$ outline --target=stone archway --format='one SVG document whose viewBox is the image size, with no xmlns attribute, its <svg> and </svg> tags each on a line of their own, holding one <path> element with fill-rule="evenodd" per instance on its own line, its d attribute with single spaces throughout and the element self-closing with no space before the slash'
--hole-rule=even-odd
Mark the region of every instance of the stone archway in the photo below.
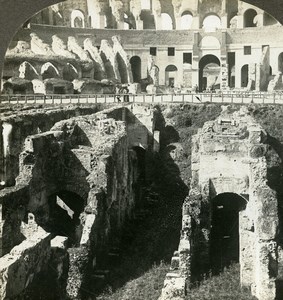
<svg viewBox="0 0 283 300">
<path fill-rule="evenodd" d="M 215 14 L 208 14 L 203 20 L 202 25 L 205 31 L 208 32 L 212 32 L 216 30 L 221 28 L 222 27 L 221 20 L 219 16 Z"/>
<path fill-rule="evenodd" d="M 199 62 L 199 91 L 203 91 L 207 89 L 213 89 L 220 88 L 220 62 L 218 58 L 214 55 L 208 54 L 201 58 Z"/>
<path fill-rule="evenodd" d="M 249 9 L 245 11 L 244 16 L 244 28 L 249 27 L 255 27 L 257 26 L 255 22 L 255 18 L 257 15 L 257 14 L 256 10 L 252 9 Z"/>
<path fill-rule="evenodd" d="M 82 11 L 80 10 L 74 9 L 71 14 L 71 27 L 82 28 L 86 27 L 85 26 L 85 17 Z"/>
<path fill-rule="evenodd" d="M 178 70 L 176 66 L 174 65 L 168 65 L 165 70 L 165 83 L 167 86 L 174 87 L 177 81 L 177 72 Z"/>
<path fill-rule="evenodd" d="M 189 11 L 184 11 L 181 16 L 181 23 L 180 25 L 182 30 L 191 29 L 193 20 L 193 14 Z"/>
<path fill-rule="evenodd" d="M 68 65 L 65 65 L 62 72 L 63 76 L 63 79 L 69 81 L 73 81 L 74 79 L 78 79 L 79 75 L 78 71 L 72 64 L 68 63 L 66 64 Z"/>
<path fill-rule="evenodd" d="M 246 204 L 246 200 L 237 194 L 233 193 L 221 193 L 211 200 L 211 221 L 210 244 L 210 262 L 211 268 L 214 273 L 218 273 L 233 262 L 239 262 L 239 248 L 240 244 L 239 239 L 239 212 L 245 208 Z"/>
<path fill-rule="evenodd" d="M 41 71 L 42 79 L 55 78 L 59 77 L 59 72 L 58 70 L 52 63 L 48 62 L 42 66 Z"/>
</svg>

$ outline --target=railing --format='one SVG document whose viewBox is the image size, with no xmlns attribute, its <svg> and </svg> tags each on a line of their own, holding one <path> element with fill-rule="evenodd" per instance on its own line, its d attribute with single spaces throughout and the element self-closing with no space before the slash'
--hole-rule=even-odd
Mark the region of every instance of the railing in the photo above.
<svg viewBox="0 0 283 300">
<path fill-rule="evenodd" d="M 100 103 L 115 103 L 117 104 L 126 102 L 135 103 L 224 103 L 247 104 L 251 103 L 262 104 L 283 104 L 283 93 L 279 92 L 274 93 L 260 92 L 221 92 L 217 93 L 198 93 L 176 94 L 105 94 L 101 95 L 97 94 L 87 95 L 80 94 L 46 95 L 0 95 L 0 104 L 67 104 Z"/>
</svg>

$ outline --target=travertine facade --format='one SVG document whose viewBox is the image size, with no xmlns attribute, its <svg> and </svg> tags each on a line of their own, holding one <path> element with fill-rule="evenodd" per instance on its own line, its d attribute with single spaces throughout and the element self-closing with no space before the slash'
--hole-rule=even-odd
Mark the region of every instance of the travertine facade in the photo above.
<svg viewBox="0 0 283 300">
<path fill-rule="evenodd" d="M 154 55 L 155 70 L 159 85 L 165 89 L 169 86 L 179 87 L 185 91 L 197 89 L 201 91 L 215 89 L 239 89 L 263 91 L 282 90 L 282 63 L 283 59 L 282 48 L 282 26 L 269 14 L 257 7 L 237 0 L 229 1 L 189 1 L 169 1 L 150 0 L 139 3 L 135 1 L 85 1 L 74 2 L 70 1 L 56 5 L 40 13 L 29 21 L 32 30 L 26 28 L 19 32 L 15 38 L 21 45 L 27 41 L 26 32 L 33 32 L 31 51 L 40 54 L 64 53 L 65 57 L 69 57 L 68 50 L 80 58 L 79 66 L 68 61 L 78 78 L 101 79 L 105 78 L 124 83 L 141 83 L 143 91 L 147 90 L 143 80 L 148 79 L 147 61 L 150 55 Z M 5 80 L 18 75 L 18 68 L 13 53 L 9 51 L 4 76 Z M 35 63 L 24 54 L 21 63 L 29 62 L 36 70 Z M 100 55 L 94 55 L 94 47 L 100 47 Z M 83 37 L 91 38 L 91 43 L 85 44 Z M 53 35 L 53 45 L 51 48 L 46 42 L 51 40 Z M 59 77 L 62 77 L 59 65 L 53 67 L 58 70 Z M 106 74 L 101 66 L 101 58 L 105 64 Z M 156 88 L 149 87 L 148 92 L 157 92 Z M 121 36 L 123 48 L 116 37 Z M 113 49 L 110 41 L 114 35 Z"/>
</svg>

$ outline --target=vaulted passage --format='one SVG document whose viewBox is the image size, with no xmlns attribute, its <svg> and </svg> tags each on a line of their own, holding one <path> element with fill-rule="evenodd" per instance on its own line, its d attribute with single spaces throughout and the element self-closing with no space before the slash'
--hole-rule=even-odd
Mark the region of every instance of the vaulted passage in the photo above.
<svg viewBox="0 0 283 300">
<path fill-rule="evenodd" d="M 49 203 L 50 215 L 48 227 L 49 231 L 54 234 L 68 237 L 68 242 L 69 246 L 75 246 L 79 243 L 81 235 L 82 229 L 80 225 L 80 215 L 83 211 L 84 201 L 81 197 L 74 193 L 67 191 L 60 191 L 59 193 L 51 195 L 49 198 Z"/>
<path fill-rule="evenodd" d="M 210 259 L 212 271 L 216 273 L 220 272 L 224 267 L 228 267 L 233 262 L 239 262 L 239 212 L 245 208 L 246 200 L 237 194 L 231 193 L 224 193 L 217 196 L 212 200 L 211 207 L 211 222 L 210 245 Z"/>
</svg>

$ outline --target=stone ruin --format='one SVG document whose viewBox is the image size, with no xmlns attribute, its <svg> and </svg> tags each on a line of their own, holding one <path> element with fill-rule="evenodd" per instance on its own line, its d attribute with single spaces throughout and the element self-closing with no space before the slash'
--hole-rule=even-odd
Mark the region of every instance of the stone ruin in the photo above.
<svg viewBox="0 0 283 300">
<path fill-rule="evenodd" d="M 279 228 L 283 217 L 278 213 L 279 202 L 275 191 L 268 184 L 267 149 L 268 135 L 247 112 L 242 110 L 232 113 L 224 110 L 218 120 L 206 122 L 193 138 L 191 161 L 192 175 L 189 194 L 183 205 L 183 217 L 180 244 L 172 259 L 171 272 L 167 274 L 160 300 L 171 299 L 185 299 L 186 294 L 190 293 L 188 288 L 190 283 L 200 279 L 205 274 L 211 271 L 215 275 L 234 261 L 240 263 L 240 269 L 241 285 L 249 287 L 253 295 L 262 300 L 273 300 L 282 295 L 283 267 L 282 233 Z"/>
<path fill-rule="evenodd" d="M 77 116 L 95 108 L 88 108 L 66 112 L 46 112 L 47 119 L 51 117 L 58 122 L 49 121 L 53 126 L 45 132 L 32 133 L 31 126 L 24 127 L 28 119 L 23 115 L 19 117 L 8 117 L 3 124 L 3 147 L 6 153 L 1 153 L 2 163 L 9 169 L 12 157 L 20 148 L 18 171 L 15 184 L 0 191 L 0 299 L 22 299 L 26 297 L 37 297 L 36 291 L 42 288 L 37 278 L 49 278 L 54 293 L 62 299 L 83 299 L 85 290 L 95 289 L 96 279 L 107 275 L 107 270 L 101 275 L 101 269 L 117 248 L 124 222 L 133 217 L 133 210 L 140 194 L 139 175 L 139 158 L 135 148 L 153 150 L 155 143 L 153 110 L 137 106 L 108 109 L 94 114 Z M 23 122 L 24 128 L 21 132 L 21 145 L 14 145 L 10 135 L 20 134 L 15 130 L 17 122 Z M 41 114 L 37 111 L 28 118 L 37 124 Z M 15 170 L 10 176 L 17 175 Z"/>
<path fill-rule="evenodd" d="M 99 48 L 95 45 L 93 40 L 89 38 L 79 41 L 75 36 L 68 36 L 66 41 L 58 35 L 53 35 L 51 44 L 49 44 L 41 39 L 35 32 L 30 33 L 30 41 L 18 41 L 15 47 L 6 52 L 5 72 L 10 77 L 7 81 L 3 83 L 3 93 L 10 94 L 62 94 L 73 94 L 74 90 L 78 93 L 115 93 L 115 84 L 132 84 L 133 82 L 131 66 L 129 58 L 124 49 L 120 37 L 116 36 L 112 36 L 112 42 L 107 40 L 102 40 Z M 55 88 L 45 86 L 50 84 L 50 80 L 58 81 L 57 86 L 53 84 Z M 82 83 L 77 91 L 75 80 L 79 80 Z M 32 90 L 29 86 L 33 86 Z"/>
</svg>

